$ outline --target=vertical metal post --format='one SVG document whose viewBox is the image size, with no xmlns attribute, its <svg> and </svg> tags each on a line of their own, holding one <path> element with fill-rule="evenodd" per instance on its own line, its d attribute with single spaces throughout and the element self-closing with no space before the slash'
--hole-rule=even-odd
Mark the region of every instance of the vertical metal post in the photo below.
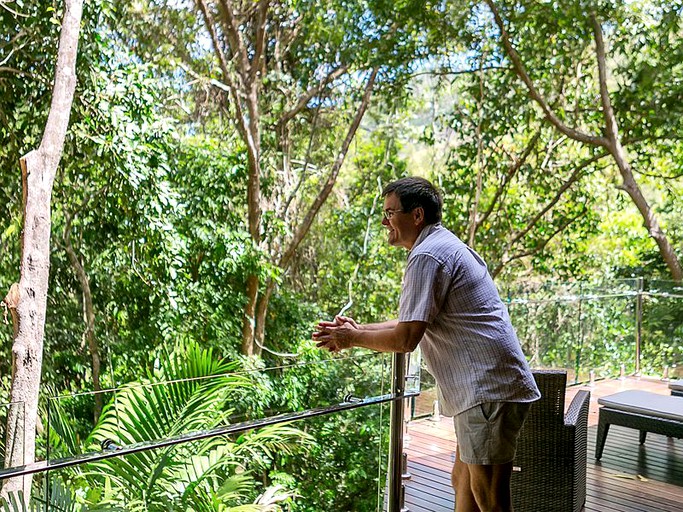
<svg viewBox="0 0 683 512">
<path fill-rule="evenodd" d="M 584 337 L 583 330 L 583 324 L 582 299 L 583 293 L 582 284 L 579 284 L 578 312 L 578 318 L 579 344 L 576 350 L 575 359 L 575 369 L 574 384 L 578 384 L 580 381 L 579 375 L 581 370 L 581 361 Z"/>
<path fill-rule="evenodd" d="M 641 347 L 643 307 L 643 278 L 639 277 L 637 280 L 636 314 L 636 324 L 635 339 L 636 345 L 635 349 L 636 351 L 635 358 L 635 373 L 638 378 L 641 374 Z"/>
<path fill-rule="evenodd" d="M 412 476 L 409 471 L 408 466 L 408 455 L 405 451 L 402 454 L 402 474 L 401 476 L 402 480 L 407 480 L 411 479 Z"/>
<path fill-rule="evenodd" d="M 390 432 L 388 466 L 388 503 L 387 512 L 401 512 L 403 433 L 403 417 L 404 405 L 402 400 L 392 400 L 390 408 Z M 392 360 L 392 395 L 403 395 L 405 390 L 405 371 L 406 355 L 402 353 L 394 353 Z"/>
<path fill-rule="evenodd" d="M 52 427 L 51 419 L 52 399 L 49 397 L 47 401 L 47 423 L 46 446 L 46 461 L 51 461 L 50 440 L 50 430 Z M 49 511 L 50 496 L 51 488 L 51 472 L 46 472 L 44 476 L 44 508 L 45 512 Z"/>
</svg>

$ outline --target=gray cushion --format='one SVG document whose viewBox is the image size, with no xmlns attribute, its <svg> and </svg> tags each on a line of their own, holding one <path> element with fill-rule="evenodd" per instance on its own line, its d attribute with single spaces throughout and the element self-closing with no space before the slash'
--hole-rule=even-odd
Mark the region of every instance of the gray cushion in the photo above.
<svg viewBox="0 0 683 512">
<path fill-rule="evenodd" d="M 683 391 L 683 379 L 678 379 L 680 380 L 673 380 L 669 382 L 669 388 L 675 390 L 679 391 Z"/>
<path fill-rule="evenodd" d="M 603 397 L 598 399 L 598 403 L 609 408 L 627 412 L 670 419 L 674 420 L 683 421 L 683 399 L 679 397 L 658 394 L 646 391 L 630 390 Z"/>
</svg>

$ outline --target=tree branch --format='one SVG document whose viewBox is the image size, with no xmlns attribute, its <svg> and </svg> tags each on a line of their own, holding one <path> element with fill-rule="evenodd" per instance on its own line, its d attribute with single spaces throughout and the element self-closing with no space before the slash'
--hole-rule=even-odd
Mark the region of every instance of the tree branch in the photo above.
<svg viewBox="0 0 683 512">
<path fill-rule="evenodd" d="M 240 32 L 240 27 L 235 16 L 235 11 L 232 0 L 221 0 L 221 4 L 224 9 L 227 24 L 226 29 L 226 34 L 233 52 L 237 60 L 239 73 L 244 84 L 249 82 L 248 78 L 250 69 L 250 63 L 247 50 Z"/>
<path fill-rule="evenodd" d="M 228 64 L 229 61 L 226 57 L 217 35 L 213 18 L 204 0 L 197 0 L 198 5 L 204 19 L 205 25 L 210 35 L 215 52 L 219 62 L 220 67 L 225 79 L 231 89 L 236 90 L 236 85 L 232 80 L 231 74 L 229 73 Z"/>
<path fill-rule="evenodd" d="M 580 163 L 578 167 L 574 171 L 570 177 L 560 188 L 552 200 L 528 222 L 526 227 L 517 233 L 507 244 L 505 251 L 507 251 L 531 230 L 545 214 L 553 208 L 559 201 L 564 193 L 575 183 L 582 178 L 582 171 L 589 165 L 611 154 L 605 152 L 587 159 Z"/>
<path fill-rule="evenodd" d="M 283 114 L 278 121 L 278 126 L 283 126 L 290 121 L 307 105 L 309 101 L 323 90 L 327 85 L 346 73 L 349 67 L 348 64 L 337 68 L 331 72 L 316 86 L 310 89 L 301 95 L 293 108 Z"/>
<path fill-rule="evenodd" d="M 280 260 L 278 266 L 284 270 L 288 267 L 298 247 L 305 236 L 308 232 L 312 223 L 320 208 L 324 203 L 331 192 L 352 140 L 368 107 L 375 82 L 379 70 L 376 66 L 371 72 L 365 87 L 362 99 L 352 123 L 349 128 L 341 148 L 329 174 L 326 182 L 323 188 L 317 196 L 314 201 L 301 224 L 299 226 L 286 251 Z"/>
<path fill-rule="evenodd" d="M 529 143 L 525 148 L 520 158 L 515 159 L 505 175 L 503 180 L 498 187 L 493 197 L 489 206 L 477 223 L 477 230 L 490 217 L 500 197 L 506 189 L 507 185 L 514 176 L 524 164 L 541 136 L 541 130 L 539 129 L 534 135 Z"/>
<path fill-rule="evenodd" d="M 506 265 L 515 260 L 530 256 L 533 256 L 542 252 L 551 240 L 560 233 L 564 231 L 570 225 L 585 214 L 582 212 L 570 218 L 564 223 L 563 223 L 545 239 L 542 243 L 531 250 L 524 251 L 516 254 L 500 262 L 492 272 L 492 277 L 495 279 Z"/>
<path fill-rule="evenodd" d="M 250 73 L 250 82 L 256 80 L 258 72 L 261 67 L 261 63 L 264 56 L 266 26 L 267 16 L 267 12 L 269 5 L 269 0 L 260 0 L 258 6 L 255 51 L 252 61 Z"/>
<path fill-rule="evenodd" d="M 495 22 L 501 33 L 501 40 L 506 53 L 512 62 L 514 70 L 518 76 L 526 85 L 531 97 L 541 108 L 547 120 L 562 133 L 575 140 L 593 145 L 606 146 L 607 142 L 605 138 L 592 136 L 575 129 L 569 127 L 560 120 L 536 88 L 533 82 L 527 72 L 518 54 L 512 45 L 501 16 L 497 8 L 492 0 L 485 0 L 490 9 L 494 17 Z"/>
<path fill-rule="evenodd" d="M 281 213 L 280 218 L 284 220 L 291 203 L 298 193 L 305 180 L 307 171 L 310 164 L 310 157 L 319 114 L 320 109 L 320 105 L 317 106 L 311 125 L 311 133 L 309 139 L 303 168 L 298 182 L 287 199 Z"/>
<path fill-rule="evenodd" d="M 595 13 L 591 13 L 590 18 L 593 30 L 596 47 L 596 54 L 598 67 L 599 85 L 603 116 L 605 122 L 606 138 L 613 144 L 617 139 L 618 129 L 609 94 L 607 83 L 607 74 L 605 50 L 601 27 L 596 17 Z"/>
<path fill-rule="evenodd" d="M 240 101 L 241 90 L 233 79 L 228 67 L 228 61 L 224 53 L 219 39 L 215 29 L 215 23 L 212 16 L 207 7 L 205 0 L 197 0 L 199 6 L 203 16 L 207 30 L 208 30 L 225 80 L 229 86 L 235 109 L 235 114 L 236 126 L 248 147 L 248 151 L 253 151 L 254 140 L 251 134 L 249 126 L 245 117 L 241 99 Z M 244 83 L 241 79 L 239 83 Z M 223 0 L 224 3 L 228 0 Z"/>
</svg>

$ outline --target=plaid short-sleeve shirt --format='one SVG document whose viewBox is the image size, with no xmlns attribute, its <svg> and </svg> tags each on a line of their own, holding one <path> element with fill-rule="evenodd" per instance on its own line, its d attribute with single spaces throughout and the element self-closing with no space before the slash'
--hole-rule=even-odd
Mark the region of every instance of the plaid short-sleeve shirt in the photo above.
<svg viewBox="0 0 683 512">
<path fill-rule="evenodd" d="M 443 412 L 447 415 L 455 415 L 484 402 L 530 402 L 538 399 L 540 395 L 507 312 L 484 262 L 478 254 L 440 224 L 425 226 L 409 254 L 403 282 L 399 310 L 399 322 L 422 321 L 428 324 L 420 346 L 428 368 L 436 380 L 440 390 Z"/>
</svg>

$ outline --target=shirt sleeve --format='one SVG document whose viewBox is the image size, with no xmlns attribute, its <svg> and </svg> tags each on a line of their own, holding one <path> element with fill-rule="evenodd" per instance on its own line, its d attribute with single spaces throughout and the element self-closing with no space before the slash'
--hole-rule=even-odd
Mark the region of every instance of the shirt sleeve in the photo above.
<svg viewBox="0 0 683 512">
<path fill-rule="evenodd" d="M 445 269 L 436 259 L 429 255 L 421 254 L 409 260 L 404 276 L 400 301 L 398 318 L 399 322 L 419 321 L 431 323 L 439 312 L 444 302 L 447 290 L 447 280 L 444 275 Z"/>
</svg>

